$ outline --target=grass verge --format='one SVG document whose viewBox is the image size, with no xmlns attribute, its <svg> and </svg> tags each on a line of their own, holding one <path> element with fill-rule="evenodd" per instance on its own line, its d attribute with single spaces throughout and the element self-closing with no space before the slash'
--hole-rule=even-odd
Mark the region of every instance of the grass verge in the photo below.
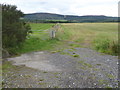
<svg viewBox="0 0 120 90">
<path fill-rule="evenodd" d="M 111 39 L 106 38 L 102 39 L 104 38 L 98 38 L 93 41 L 93 45 L 94 49 L 100 52 L 109 54 L 114 55 L 118 55 L 119 51 L 119 48 L 120 46 L 117 41 L 109 40 Z"/>
</svg>

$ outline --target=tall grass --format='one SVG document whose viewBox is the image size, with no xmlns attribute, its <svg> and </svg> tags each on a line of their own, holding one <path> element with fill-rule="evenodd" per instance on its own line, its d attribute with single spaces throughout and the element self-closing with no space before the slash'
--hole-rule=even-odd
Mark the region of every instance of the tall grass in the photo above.
<svg viewBox="0 0 120 90">
<path fill-rule="evenodd" d="M 94 48 L 98 51 L 104 53 L 115 55 L 118 55 L 119 51 L 119 45 L 117 41 L 112 41 L 109 39 L 95 39 L 93 43 Z"/>
<path fill-rule="evenodd" d="M 109 54 L 116 55 L 118 54 L 118 50 L 119 46 L 118 41 L 118 28 L 117 23 L 74 23 L 70 24 L 62 24 L 63 30 L 64 28 L 64 33 L 66 34 L 62 35 L 62 38 L 66 38 L 68 41 L 72 41 L 76 43 L 78 43 L 84 47 L 87 47 L 96 49 L 97 51 Z"/>
<path fill-rule="evenodd" d="M 93 39 L 93 44 L 92 44 L 94 49 L 95 49 L 100 52 L 109 54 L 114 55 L 118 55 L 119 51 L 119 48 L 120 44 L 118 42 L 118 36 L 117 32 L 113 31 L 108 33 L 107 34 L 105 30 L 104 34 L 103 32 L 98 34 L 94 40 Z"/>
</svg>

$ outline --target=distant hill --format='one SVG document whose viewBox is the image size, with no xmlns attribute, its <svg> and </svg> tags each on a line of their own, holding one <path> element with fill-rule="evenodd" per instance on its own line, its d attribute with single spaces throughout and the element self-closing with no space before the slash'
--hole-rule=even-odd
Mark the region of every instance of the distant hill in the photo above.
<svg viewBox="0 0 120 90">
<path fill-rule="evenodd" d="M 52 22 L 59 22 L 57 21 L 62 22 L 117 22 L 118 21 L 118 17 L 110 17 L 102 15 L 90 15 L 82 16 L 68 15 L 53 14 L 51 13 L 32 13 L 30 14 L 25 14 L 24 18 L 26 21 L 37 22 L 49 22 L 47 21 Z"/>
</svg>

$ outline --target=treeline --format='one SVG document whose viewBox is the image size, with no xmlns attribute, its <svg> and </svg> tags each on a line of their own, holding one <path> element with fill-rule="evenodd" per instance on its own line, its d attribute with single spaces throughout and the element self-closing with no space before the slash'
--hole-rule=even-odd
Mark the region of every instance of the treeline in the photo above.
<svg viewBox="0 0 120 90">
<path fill-rule="evenodd" d="M 23 11 L 22 13 L 19 9 L 18 11 L 17 8 L 15 5 L 1 4 L 0 4 L 2 7 L 2 47 L 3 57 L 7 56 L 6 55 L 6 53 L 12 54 L 16 54 L 15 53 L 13 50 L 14 47 L 14 50 L 21 47 L 22 44 L 25 40 L 27 36 L 31 31 L 30 32 L 30 28 L 29 24 L 26 23 L 20 18 L 24 16 Z"/>
<path fill-rule="evenodd" d="M 102 23 L 107 22 L 120 22 L 117 20 L 93 20 L 85 19 L 81 20 L 83 19 L 79 20 L 28 20 L 24 19 L 25 22 L 38 23 L 94 23 L 98 22 Z"/>
<path fill-rule="evenodd" d="M 26 22 L 39 23 L 74 23 L 76 21 L 68 20 L 28 20 L 24 19 L 25 23 Z"/>
</svg>

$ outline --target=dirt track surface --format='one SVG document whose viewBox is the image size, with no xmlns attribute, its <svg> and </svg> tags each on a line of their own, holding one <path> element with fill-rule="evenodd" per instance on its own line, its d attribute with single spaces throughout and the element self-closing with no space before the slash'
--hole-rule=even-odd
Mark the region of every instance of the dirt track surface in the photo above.
<svg viewBox="0 0 120 90">
<path fill-rule="evenodd" d="M 16 69 L 13 70 L 13 69 L 6 73 L 3 73 L 3 80 L 4 84 L 3 87 L 6 88 L 53 88 L 104 88 L 111 87 L 116 88 L 118 85 L 118 57 L 116 56 L 106 55 L 102 54 L 90 49 L 86 48 L 76 48 L 72 49 L 69 49 L 61 50 L 57 52 L 50 52 L 46 51 L 34 52 L 23 54 L 21 56 L 12 58 L 8 58 L 8 61 L 12 61 L 14 66 L 15 65 L 17 66 Z"/>
</svg>

